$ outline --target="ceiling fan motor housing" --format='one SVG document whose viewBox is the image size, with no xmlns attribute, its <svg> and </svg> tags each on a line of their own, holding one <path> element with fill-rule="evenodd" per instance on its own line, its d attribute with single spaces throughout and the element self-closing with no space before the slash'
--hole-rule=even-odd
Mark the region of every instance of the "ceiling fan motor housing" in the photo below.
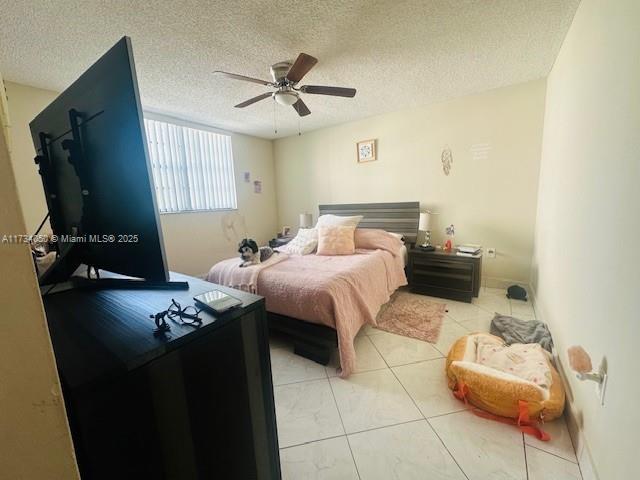
<svg viewBox="0 0 640 480">
<path fill-rule="evenodd" d="M 280 62 L 271 66 L 270 70 L 273 79 L 275 83 L 282 84 L 288 83 L 286 76 L 290 69 L 293 63 L 287 62 Z"/>
</svg>

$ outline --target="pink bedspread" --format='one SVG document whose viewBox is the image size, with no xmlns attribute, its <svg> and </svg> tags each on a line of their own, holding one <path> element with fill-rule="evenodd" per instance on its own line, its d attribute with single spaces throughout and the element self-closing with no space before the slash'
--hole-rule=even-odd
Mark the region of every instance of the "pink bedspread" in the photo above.
<svg viewBox="0 0 640 480">
<path fill-rule="evenodd" d="M 404 268 L 404 262 L 400 252 L 392 252 L 385 250 L 368 250 L 358 249 L 354 255 L 334 256 L 307 255 L 303 256 L 290 256 L 283 261 L 260 270 L 257 280 L 257 293 L 265 297 L 267 311 L 332 327 L 337 329 L 342 377 L 347 377 L 355 370 L 356 356 L 353 341 L 360 328 L 366 323 L 374 325 L 379 308 L 390 299 L 390 295 L 399 287 L 407 284 Z M 226 260 L 215 265 L 209 273 L 208 280 L 220 284 Z"/>
</svg>

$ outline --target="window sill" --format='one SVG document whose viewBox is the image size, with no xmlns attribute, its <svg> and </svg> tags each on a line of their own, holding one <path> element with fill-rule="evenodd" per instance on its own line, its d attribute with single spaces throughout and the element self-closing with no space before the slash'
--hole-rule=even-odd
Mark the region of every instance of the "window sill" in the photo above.
<svg viewBox="0 0 640 480">
<path fill-rule="evenodd" d="M 160 215 L 168 215 L 191 214 L 206 213 L 227 212 L 236 211 L 239 209 L 238 208 L 214 209 L 208 209 L 188 210 L 184 210 L 173 212 L 159 212 Z"/>
</svg>

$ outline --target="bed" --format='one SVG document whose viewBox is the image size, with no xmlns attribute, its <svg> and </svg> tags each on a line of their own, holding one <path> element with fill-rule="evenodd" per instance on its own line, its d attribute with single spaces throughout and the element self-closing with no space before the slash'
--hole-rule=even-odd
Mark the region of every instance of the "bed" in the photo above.
<svg viewBox="0 0 640 480">
<path fill-rule="evenodd" d="M 379 308 L 389 300 L 391 294 L 399 287 L 406 284 L 406 277 L 404 273 L 405 253 L 399 243 L 375 249 L 357 249 L 355 255 L 332 256 L 310 255 L 288 257 L 267 268 L 261 269 L 256 279 L 257 293 L 265 297 L 270 329 L 284 334 L 292 339 L 295 353 L 326 365 L 329 361 L 333 348 L 339 347 L 342 376 L 348 376 L 355 368 L 355 352 L 353 348 L 353 339 L 364 323 L 374 324 Z M 319 215 L 332 214 L 341 216 L 362 215 L 363 219 L 357 227 L 365 229 L 379 229 L 403 235 L 406 244 L 416 243 L 419 210 L 419 202 L 319 205 Z M 234 265 L 231 259 L 215 265 L 210 272 L 209 281 L 225 284 L 224 265 Z"/>
</svg>

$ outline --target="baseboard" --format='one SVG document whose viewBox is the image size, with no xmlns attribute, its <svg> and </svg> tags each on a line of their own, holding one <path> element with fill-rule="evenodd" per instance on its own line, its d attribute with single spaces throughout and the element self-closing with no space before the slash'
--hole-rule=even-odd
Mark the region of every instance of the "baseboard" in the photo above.
<svg viewBox="0 0 640 480">
<path fill-rule="evenodd" d="M 528 283 L 512 279 L 498 277 L 482 276 L 481 281 L 481 286 L 488 288 L 495 288 L 506 289 L 512 285 L 519 285 L 530 291 Z"/>
<path fill-rule="evenodd" d="M 571 404 L 567 404 L 567 408 L 565 410 L 565 416 L 567 423 L 568 429 L 576 454 L 578 462 L 582 475 L 583 480 L 600 480 L 596 470 L 588 443 L 587 443 L 572 407 Z"/>
<path fill-rule="evenodd" d="M 570 400 L 568 395 L 564 414 L 568 429 L 582 475 L 583 480 L 599 480 L 591 452 L 585 437 L 583 433 L 581 424 L 577 419 L 576 413 Z M 552 329 L 545 320 L 545 316 L 538 304 L 537 299 L 536 290 L 530 285 L 528 289 L 530 300 L 534 309 L 535 314 L 535 318 L 546 323 L 553 337 Z M 559 353 L 554 346 L 552 354 L 553 359 L 556 364 L 566 391 L 570 390 L 564 373 L 564 369 L 559 357 Z"/>
</svg>

